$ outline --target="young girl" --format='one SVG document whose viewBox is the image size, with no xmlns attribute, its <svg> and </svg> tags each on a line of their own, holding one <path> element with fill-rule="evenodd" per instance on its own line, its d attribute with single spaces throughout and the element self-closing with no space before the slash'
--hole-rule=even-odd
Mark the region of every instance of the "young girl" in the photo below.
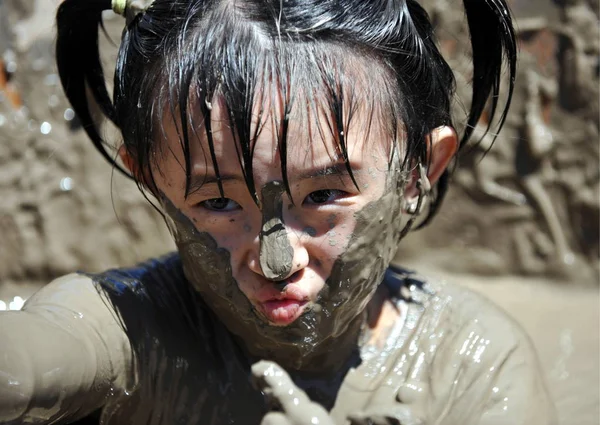
<svg viewBox="0 0 600 425">
<path fill-rule="evenodd" d="M 512 92 L 516 50 L 510 14 L 504 0 L 463 0 L 473 49 L 473 94 L 465 134 L 458 140 L 450 115 L 454 84 L 453 73 L 437 49 L 427 13 L 413 0 L 112 0 L 64 0 L 58 11 L 57 62 L 64 89 L 89 137 L 104 156 L 113 163 L 88 106 L 92 99 L 121 131 L 124 142 L 119 152 L 122 162 L 163 213 L 179 252 L 130 268 L 95 274 L 73 274 L 54 281 L 28 300 L 22 311 L 0 314 L 0 423 L 30 423 L 175 424 L 552 424 L 552 413 L 529 340 L 509 318 L 488 302 L 460 288 L 429 282 L 405 270 L 389 267 L 397 245 L 419 217 L 424 223 L 437 211 L 448 184 L 448 165 L 469 139 L 485 108 L 496 113 L 503 60 L 508 63 L 508 100 Z M 113 100 L 108 96 L 98 51 L 98 32 L 103 11 L 111 9 L 127 18 L 115 72 Z M 498 118 L 502 125 L 508 102 Z"/>
</svg>

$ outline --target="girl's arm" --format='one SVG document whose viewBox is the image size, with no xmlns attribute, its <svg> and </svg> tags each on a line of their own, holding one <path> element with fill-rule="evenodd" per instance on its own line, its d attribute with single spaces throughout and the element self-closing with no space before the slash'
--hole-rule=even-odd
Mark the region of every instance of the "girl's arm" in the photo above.
<svg viewBox="0 0 600 425">
<path fill-rule="evenodd" d="M 131 370 L 131 353 L 128 341 L 113 310 L 108 307 L 90 278 L 82 275 L 72 274 L 53 281 L 28 300 L 21 311 L 0 312 L 0 423 L 42 423 L 46 424 L 63 423 L 86 415 L 102 406 L 108 394 L 115 389 L 124 388 Z"/>
</svg>

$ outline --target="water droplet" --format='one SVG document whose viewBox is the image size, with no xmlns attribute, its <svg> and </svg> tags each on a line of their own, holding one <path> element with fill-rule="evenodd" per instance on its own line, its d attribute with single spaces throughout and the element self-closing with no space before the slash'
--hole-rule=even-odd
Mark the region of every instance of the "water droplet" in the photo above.
<svg viewBox="0 0 600 425">
<path fill-rule="evenodd" d="M 53 94 L 53 95 L 50 96 L 48 100 L 48 105 L 51 107 L 55 107 L 59 105 L 60 101 L 59 97 L 58 96 Z"/>
<path fill-rule="evenodd" d="M 51 124 L 48 122 L 44 121 L 41 125 L 40 128 L 40 132 L 45 135 L 49 134 L 51 132 L 52 128 Z"/>
<path fill-rule="evenodd" d="M 67 191 L 71 191 L 73 187 L 73 182 L 72 178 L 68 177 L 63 177 L 65 178 L 62 178 L 59 185 L 61 190 L 66 192 Z"/>
<path fill-rule="evenodd" d="M 40 58 L 33 60 L 31 66 L 34 71 L 40 71 L 46 67 L 46 60 L 41 58 Z"/>
<path fill-rule="evenodd" d="M 36 124 L 34 120 L 32 119 L 30 119 L 27 124 L 29 131 L 34 131 L 36 128 Z"/>
<path fill-rule="evenodd" d="M 7 49 L 2 56 L 2 58 L 5 64 L 5 68 L 8 73 L 12 73 L 16 72 L 17 69 L 16 54 L 12 49 Z"/>
<path fill-rule="evenodd" d="M 11 74 L 16 72 L 17 70 L 17 63 L 13 61 L 6 63 L 5 68 L 7 73 Z"/>
<path fill-rule="evenodd" d="M 0 115 L 0 127 L 1 127 L 5 124 L 7 120 L 5 116 L 1 114 Z"/>
<path fill-rule="evenodd" d="M 48 74 L 44 79 L 44 84 L 47 86 L 54 86 L 58 84 L 59 80 L 58 75 L 56 74 Z"/>
<path fill-rule="evenodd" d="M 17 296 L 15 297 L 14 297 L 12 302 L 9 303 L 8 309 L 11 310 L 20 310 L 23 306 L 25 301 L 22 297 L 18 296 Z"/>
<path fill-rule="evenodd" d="M 74 119 L 75 115 L 74 109 L 68 108 L 64 111 L 64 115 L 63 116 L 66 121 L 70 121 Z"/>
<path fill-rule="evenodd" d="M 27 118 L 29 114 L 29 110 L 26 106 L 22 106 L 20 109 L 13 114 L 15 121 L 20 122 L 21 122 Z M 33 120 L 30 121 L 33 122 Z"/>
<path fill-rule="evenodd" d="M 572 253 L 568 253 L 564 255 L 563 262 L 567 265 L 573 265 L 575 261 L 575 255 Z"/>
<path fill-rule="evenodd" d="M 2 311 L 7 310 L 7 306 L 5 302 L 1 300 L 0 301 L 0 311 Z"/>
</svg>

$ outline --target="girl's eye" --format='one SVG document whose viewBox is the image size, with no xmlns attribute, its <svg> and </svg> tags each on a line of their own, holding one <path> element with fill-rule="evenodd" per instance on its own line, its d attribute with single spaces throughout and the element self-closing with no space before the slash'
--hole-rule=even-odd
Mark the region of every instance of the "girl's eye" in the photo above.
<svg viewBox="0 0 600 425">
<path fill-rule="evenodd" d="M 326 189 L 322 190 L 315 191 L 309 194 L 305 199 L 304 203 L 311 204 L 323 204 L 334 201 L 346 193 L 340 190 L 330 189 Z"/>
<path fill-rule="evenodd" d="M 232 211 L 240 208 L 240 205 L 236 202 L 228 198 L 215 198 L 209 199 L 204 201 L 200 203 L 201 206 L 209 210 L 223 212 Z"/>
</svg>

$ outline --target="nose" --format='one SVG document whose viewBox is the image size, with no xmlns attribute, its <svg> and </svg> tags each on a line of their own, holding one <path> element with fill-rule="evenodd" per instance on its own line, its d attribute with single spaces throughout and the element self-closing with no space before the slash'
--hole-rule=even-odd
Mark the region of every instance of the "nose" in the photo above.
<svg viewBox="0 0 600 425">
<path fill-rule="evenodd" d="M 260 234 L 259 264 L 263 275 L 269 280 L 280 281 L 285 279 L 308 264 L 308 252 L 299 244 L 300 239 L 287 229 L 283 220 L 283 211 L 282 198 L 285 190 L 281 181 L 272 181 L 263 186 L 261 193 L 262 197 L 263 222 Z M 295 240 L 293 246 L 290 240 L 290 236 Z"/>
<path fill-rule="evenodd" d="M 292 257 L 288 267 L 280 267 L 277 262 L 282 260 L 274 258 L 274 255 L 265 248 L 258 249 L 257 255 L 253 253 L 248 257 L 248 268 L 255 273 L 265 277 L 270 280 L 277 281 L 283 281 L 292 276 L 297 272 L 307 267 L 309 260 L 308 250 L 302 244 L 301 236 L 286 227 L 287 237 L 292 254 Z M 281 269 L 280 273 L 273 272 L 278 268 Z"/>
</svg>

